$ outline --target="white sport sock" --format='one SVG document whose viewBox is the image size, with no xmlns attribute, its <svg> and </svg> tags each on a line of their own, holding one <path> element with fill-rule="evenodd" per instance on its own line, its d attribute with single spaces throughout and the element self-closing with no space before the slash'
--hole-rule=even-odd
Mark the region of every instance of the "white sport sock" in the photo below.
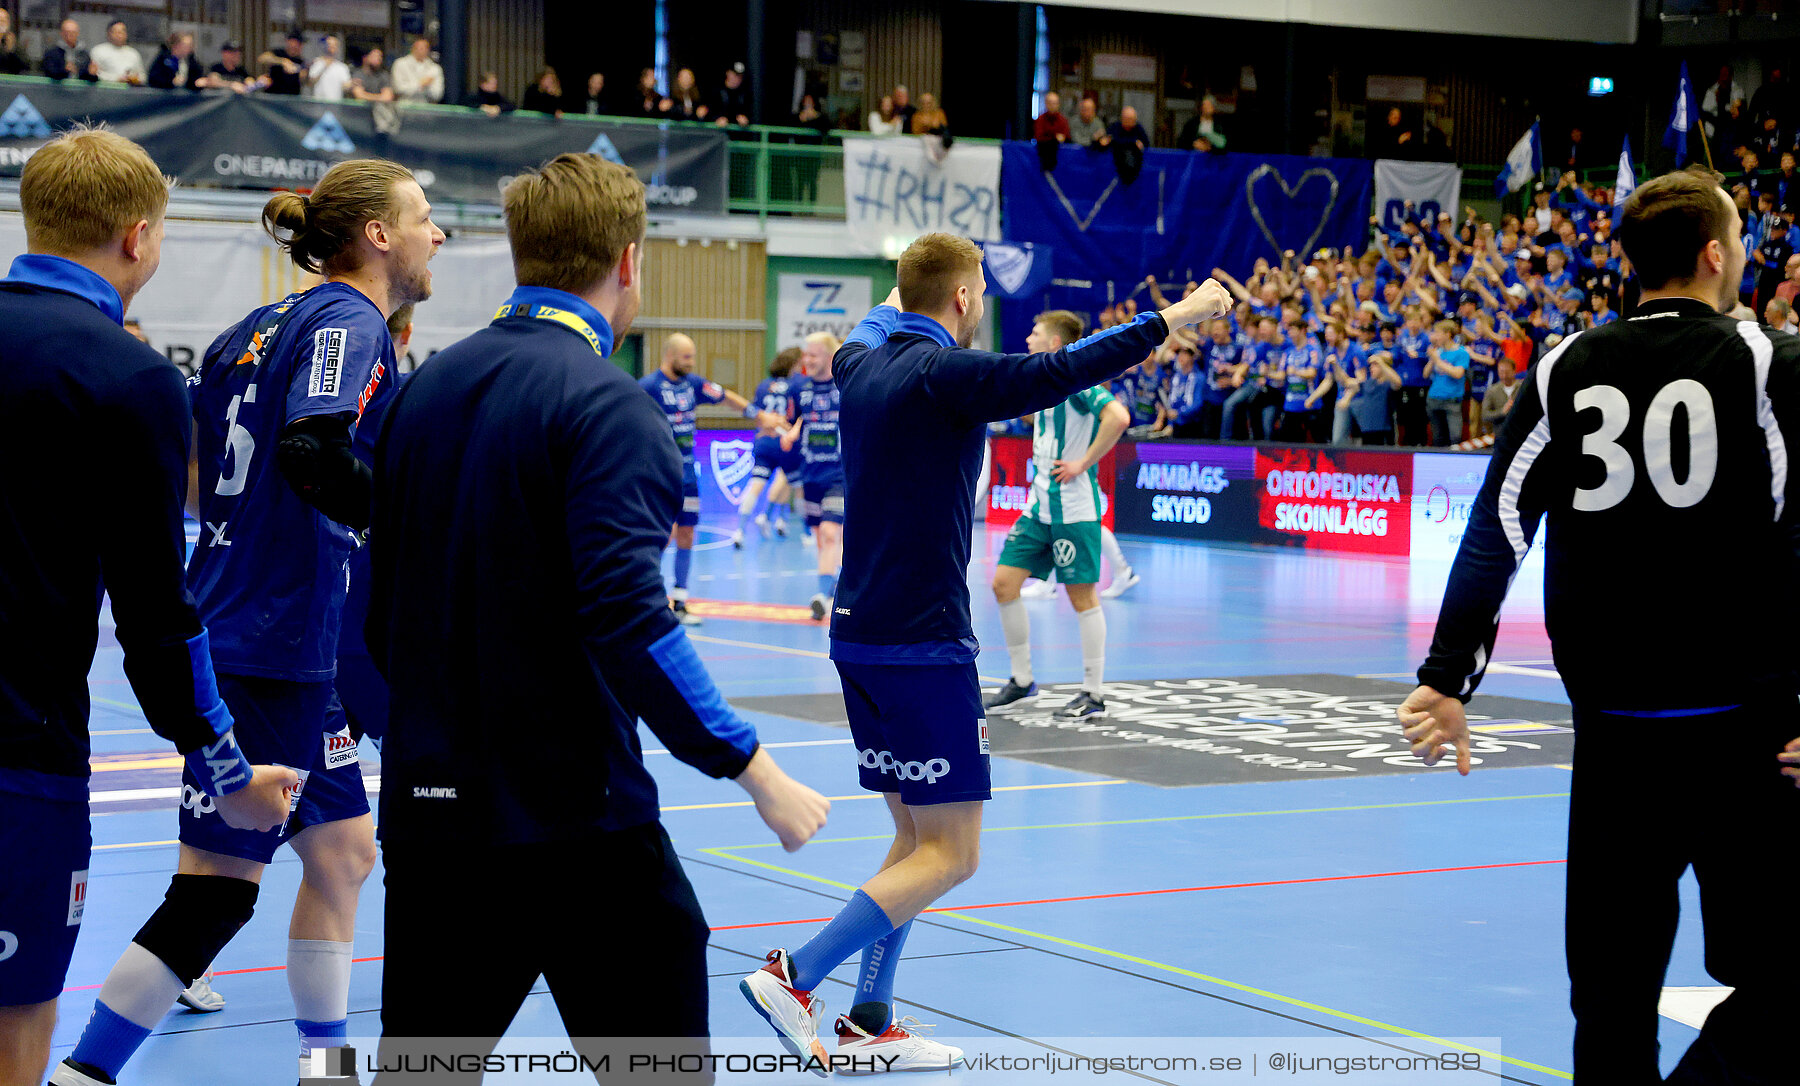
<svg viewBox="0 0 1800 1086">
<path fill-rule="evenodd" d="M 129 944 L 105 980 L 98 998 L 116 1014 L 141 1027 L 154 1029 L 186 986 L 159 957 L 134 942 Z"/>
<path fill-rule="evenodd" d="M 1011 678 L 1021 686 L 1028 687 L 1034 682 L 1031 661 L 1029 621 L 1028 612 L 1022 600 L 1016 598 L 1010 602 L 999 604 L 1004 636 L 1011 661 Z"/>
<path fill-rule="evenodd" d="M 1089 610 L 1077 613 L 1083 662 L 1083 678 L 1082 689 L 1096 698 L 1100 698 L 1105 654 L 1106 626 L 1104 613 L 1101 607 L 1097 606 Z"/>
<path fill-rule="evenodd" d="M 352 967 L 353 943 L 324 940 L 289 939 L 288 944 L 287 977 L 298 1021 L 332 1023 L 347 1019 L 348 990 Z M 310 1048 L 303 1037 L 301 1041 L 301 1056 L 308 1056 Z"/>
<path fill-rule="evenodd" d="M 1118 576 L 1129 570 L 1130 566 L 1124 555 L 1116 537 L 1112 530 L 1108 529 L 1102 526 L 1102 545 L 1103 555 L 1113 568 L 1114 576 Z"/>
</svg>

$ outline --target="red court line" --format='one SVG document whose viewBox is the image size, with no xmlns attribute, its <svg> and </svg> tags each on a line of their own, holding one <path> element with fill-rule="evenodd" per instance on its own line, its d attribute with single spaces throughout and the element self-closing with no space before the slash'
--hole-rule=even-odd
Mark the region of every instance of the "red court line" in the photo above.
<svg viewBox="0 0 1800 1086">
<path fill-rule="evenodd" d="M 1373 879 L 1437 873 L 1449 873 L 1563 864 L 1566 860 L 1555 859 L 1333 876 L 1146 890 L 929 908 L 924 913 L 966 912 L 981 909 L 1100 900 L 1229 889 L 1297 885 Z M 714 932 L 829 922 L 833 916 L 818 917 L 711 927 Z M 285 964 L 214 972 L 216 977 L 285 970 Z M 98 989 L 100 984 L 64 988 L 64 992 Z M 384 955 L 353 959 L 354 963 L 381 961 Z"/>
</svg>

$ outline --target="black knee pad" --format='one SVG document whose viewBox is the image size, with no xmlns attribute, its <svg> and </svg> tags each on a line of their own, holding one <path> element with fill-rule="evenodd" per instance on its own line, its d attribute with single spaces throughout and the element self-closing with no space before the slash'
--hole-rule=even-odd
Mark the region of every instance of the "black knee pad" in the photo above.
<svg viewBox="0 0 1800 1086">
<path fill-rule="evenodd" d="M 220 951 L 252 916 L 260 887 L 256 883 L 232 877 L 185 874 L 174 875 L 164 901 L 132 940 L 159 958 L 187 986 L 205 972 Z"/>
</svg>

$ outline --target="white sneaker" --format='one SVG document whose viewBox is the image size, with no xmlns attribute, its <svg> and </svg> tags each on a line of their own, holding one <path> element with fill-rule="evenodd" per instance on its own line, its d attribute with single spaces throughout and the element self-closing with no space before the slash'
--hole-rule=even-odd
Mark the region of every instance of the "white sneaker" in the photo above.
<svg viewBox="0 0 1800 1086">
<path fill-rule="evenodd" d="M 889 1072 L 920 1071 L 951 1071 L 963 1055 L 963 1050 L 924 1037 L 919 1034 L 934 1027 L 909 1016 L 894 1021 L 878 1036 L 870 1035 L 844 1015 L 836 1019 L 838 1074 L 861 1075 Z"/>
<path fill-rule="evenodd" d="M 811 532 L 805 532 L 802 537 L 803 546 L 809 549 L 816 549 L 817 545 L 817 540 L 815 534 Z"/>
<path fill-rule="evenodd" d="M 1128 567 L 1120 574 L 1116 574 L 1109 585 L 1100 594 L 1102 598 L 1107 599 L 1117 598 L 1139 583 L 1140 579 L 1133 569 Z"/>
<path fill-rule="evenodd" d="M 768 539 L 771 537 L 771 532 L 769 520 L 767 514 L 758 514 L 754 519 L 754 523 L 763 539 Z"/>
<path fill-rule="evenodd" d="M 1056 587 L 1051 581 L 1030 581 L 1020 589 L 1019 594 L 1020 598 L 1031 599 L 1046 599 L 1054 597 L 1056 593 Z"/>
<path fill-rule="evenodd" d="M 193 1011 L 205 1013 L 215 1012 L 223 1009 L 226 1004 L 224 997 L 215 992 L 212 987 L 213 971 L 209 969 L 178 996 L 178 1001 Z"/>
<path fill-rule="evenodd" d="M 66 1058 L 56 1066 L 48 1081 L 48 1086 L 115 1086 L 113 1080 L 103 1077 L 95 1069 L 76 1064 L 71 1058 Z"/>
<path fill-rule="evenodd" d="M 795 1056 L 812 1060 L 807 1069 L 823 1077 L 829 1077 L 831 1065 L 830 1058 L 818 1036 L 818 1026 L 825 1013 L 824 1001 L 814 994 L 799 991 L 789 986 L 788 980 L 792 973 L 791 961 L 786 950 L 777 949 L 768 952 L 768 964 L 740 980 L 740 991 L 751 1005 L 776 1031 L 783 1045 Z"/>
<path fill-rule="evenodd" d="M 731 543 L 735 549 L 742 549 L 744 542 L 744 533 L 740 530 L 735 530 L 731 536 Z"/>
</svg>

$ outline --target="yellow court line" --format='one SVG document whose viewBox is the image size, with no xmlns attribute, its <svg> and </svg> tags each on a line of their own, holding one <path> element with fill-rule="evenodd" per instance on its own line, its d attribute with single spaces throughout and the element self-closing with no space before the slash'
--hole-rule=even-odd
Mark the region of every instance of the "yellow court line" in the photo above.
<svg viewBox="0 0 1800 1086">
<path fill-rule="evenodd" d="M 178 769 L 184 766 L 184 759 L 180 755 L 133 760 L 91 763 L 90 769 L 93 773 L 153 769 Z"/>
<path fill-rule="evenodd" d="M 1509 796 L 1483 797 L 1312 808 L 1227 812 L 1114 820 L 1011 826 L 984 826 L 983 834 L 1027 830 L 1089 828 L 1266 816 L 1333 813 L 1544 799 L 1566 798 L 1572 793 L 1558 792 Z M 891 834 L 813 839 L 808 844 L 844 843 L 891 839 Z M 779 846 L 779 842 L 718 846 L 701 850 L 722 853 Z M 1093 783 L 1122 783 L 1116 781 Z"/>
<path fill-rule="evenodd" d="M 1101 780 L 997 787 L 990 790 L 994 792 L 1035 791 L 1039 790 L 1116 785 L 1131 783 L 1123 780 Z M 661 812 L 751 807 L 755 805 L 753 801 L 735 801 L 718 803 L 660 807 Z M 883 793 L 865 793 L 852 795 L 824 797 L 833 802 L 882 798 Z M 883 839 L 892 838 L 890 834 L 884 835 Z M 734 847 L 757 847 L 753 846 L 729 846 Z M 779 841 L 772 844 L 779 846 Z"/>
<path fill-rule="evenodd" d="M 1565 1079 L 1573 1079 L 1569 1073 L 1396 1025 L 1204 973 L 1098 946 L 953 911 L 931 913 L 935 917 L 952 917 L 977 925 L 1163 971 L 1380 1030 L 1496 1059 L 1515 1066 Z M 849 891 L 856 891 L 856 886 L 736 855 L 723 849 L 701 849 L 705 853 L 766 870 Z"/>
<path fill-rule="evenodd" d="M 179 844 L 179 840 L 164 840 L 158 841 L 131 842 L 99 845 L 93 845 L 92 852 L 144 847 L 170 846 Z"/>
<path fill-rule="evenodd" d="M 138 704 L 101 697 L 90 693 L 89 698 L 90 702 L 141 713 L 142 709 Z"/>
</svg>

